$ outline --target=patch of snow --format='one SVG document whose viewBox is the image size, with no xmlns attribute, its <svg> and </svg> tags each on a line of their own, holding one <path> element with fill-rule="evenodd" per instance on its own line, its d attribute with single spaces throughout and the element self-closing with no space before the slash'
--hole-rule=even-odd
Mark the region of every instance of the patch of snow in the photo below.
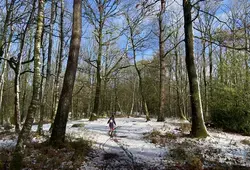
<svg viewBox="0 0 250 170">
<path fill-rule="evenodd" d="M 3 149 L 13 149 L 15 146 L 17 142 L 17 140 L 8 139 L 4 140 L 6 139 L 2 140 L 0 140 L 0 151 Z"/>
<path fill-rule="evenodd" d="M 200 154 L 209 161 L 213 161 L 230 164 L 240 165 L 250 167 L 250 147 L 240 142 L 245 139 L 250 141 L 250 137 L 237 134 L 226 133 L 218 130 L 209 129 L 210 136 L 205 139 L 194 139 L 186 137 L 177 137 L 177 139 L 173 140 L 164 147 L 161 147 L 149 142 L 143 138 L 145 133 L 149 133 L 154 130 L 166 133 L 166 132 L 178 135 L 181 133 L 179 129 L 181 123 L 189 124 L 189 122 L 174 118 L 166 119 L 165 122 L 157 122 L 155 118 L 148 122 L 145 121 L 145 118 L 135 118 L 131 117 L 129 118 L 116 118 L 116 134 L 112 139 L 108 134 L 109 128 L 107 123 L 108 119 L 103 118 L 96 121 L 88 121 L 88 119 L 84 119 L 73 121 L 68 121 L 66 131 L 67 136 L 71 136 L 75 138 L 82 138 L 93 141 L 93 143 L 95 150 L 88 156 L 87 160 L 80 169 L 87 170 L 91 170 L 100 169 L 105 166 L 111 169 L 125 169 L 126 166 L 136 166 L 140 164 L 148 168 L 145 169 L 165 169 L 164 161 L 168 158 L 169 150 L 180 145 L 185 145 L 188 151 L 193 153 L 194 149 L 200 149 Z M 3 148 L 14 147 L 16 143 L 16 139 L 0 139 L 0 149 Z M 109 160 L 105 160 L 104 155 L 111 154 L 117 155 L 117 159 L 112 160 L 112 165 Z M 51 124 L 44 124 L 43 129 L 48 133 Z M 84 127 L 71 128 L 73 124 L 84 124 Z M 40 142 L 44 140 L 34 136 L 33 141 L 36 142 Z M 32 131 L 37 131 L 37 125 L 32 125 Z M 185 142 L 190 143 L 192 146 L 186 146 Z M 129 168 L 126 169 L 136 169 L 135 167 Z"/>
</svg>

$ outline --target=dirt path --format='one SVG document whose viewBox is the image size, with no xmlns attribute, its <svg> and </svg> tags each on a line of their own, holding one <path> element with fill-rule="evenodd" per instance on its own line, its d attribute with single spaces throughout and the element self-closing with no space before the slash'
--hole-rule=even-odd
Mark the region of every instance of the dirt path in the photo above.
<svg viewBox="0 0 250 170">
<path fill-rule="evenodd" d="M 71 122 L 74 123 L 82 123 L 86 124 L 81 134 L 85 138 L 90 139 L 96 143 L 94 145 L 95 149 L 91 154 L 86 163 L 81 169 L 144 169 L 165 169 L 162 161 L 167 150 L 166 148 L 158 147 L 151 143 L 143 139 L 144 134 L 150 132 L 155 128 L 159 128 L 163 126 L 163 123 L 153 122 L 145 122 L 145 119 L 141 118 L 117 118 L 116 121 L 118 126 L 116 129 L 114 137 L 112 139 L 108 134 L 108 127 L 106 123 L 107 119 L 100 119 L 97 121 L 91 122 L 83 121 Z M 70 128 L 69 133 L 74 133 L 74 129 Z"/>
</svg>

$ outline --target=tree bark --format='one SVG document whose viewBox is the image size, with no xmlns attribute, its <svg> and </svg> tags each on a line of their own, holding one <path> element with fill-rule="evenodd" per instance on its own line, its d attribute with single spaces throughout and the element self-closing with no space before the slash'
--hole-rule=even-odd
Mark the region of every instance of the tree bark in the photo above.
<svg viewBox="0 0 250 170">
<path fill-rule="evenodd" d="M 53 39 L 52 41 L 53 36 L 54 22 L 55 5 L 55 1 L 53 0 L 51 2 L 51 7 L 50 24 L 49 38 L 48 53 L 47 64 L 46 77 L 44 90 L 43 95 L 41 98 L 40 118 L 40 119 L 38 127 L 38 133 L 41 134 L 42 134 L 43 129 L 42 128 L 43 121 L 46 111 L 46 102 L 48 99 L 50 89 L 51 81 L 51 61 L 52 55 Z M 41 84 L 43 84 L 42 82 Z"/>
<path fill-rule="evenodd" d="M 38 109 L 39 116 L 40 116 L 38 125 L 37 129 L 37 133 L 40 135 L 42 135 L 43 131 L 43 126 L 44 112 L 42 112 L 42 102 L 44 94 L 43 86 L 44 84 L 44 78 L 43 76 L 41 77 L 40 88 L 39 96 L 40 102 L 40 107 Z M 44 45 L 43 41 L 41 45 L 42 47 L 42 51 L 43 55 L 42 64 L 41 74 L 44 75 L 45 75 L 45 59 L 46 59 L 44 46 L 43 43 Z M 44 29 L 42 34 L 43 34 L 44 37 Z"/>
<path fill-rule="evenodd" d="M 2 72 L 0 78 L 0 112 L 1 116 L 0 120 L 0 124 L 3 125 L 4 121 L 4 113 L 2 109 L 2 104 L 3 92 L 5 84 L 5 78 L 8 73 L 6 67 L 7 69 L 7 61 L 5 60 L 3 61 Z M 7 45 L 8 43 L 5 53 L 5 57 L 3 58 L 8 59 L 9 59 L 9 51 L 11 46 L 11 42 L 13 34 L 13 30 L 11 27 L 11 30 L 8 41 Z"/>
<path fill-rule="evenodd" d="M 181 69 L 180 64 L 182 63 L 179 63 L 179 57 L 180 57 L 178 53 L 178 49 L 176 47 L 174 52 L 175 56 L 175 65 L 176 63 L 175 67 L 176 71 L 175 69 L 176 86 L 177 103 L 177 107 L 178 107 L 177 111 L 180 113 L 178 114 L 181 119 L 186 120 L 186 117 L 185 117 L 183 109 L 181 103 L 180 88 L 181 90 L 179 76 L 182 76 L 178 73 L 180 72 L 179 70 Z"/>
<path fill-rule="evenodd" d="M 24 144 L 29 136 L 32 125 L 34 120 L 34 116 L 36 113 L 39 106 L 39 92 L 41 76 L 40 73 L 40 57 L 41 37 L 43 25 L 44 9 L 44 0 L 39 0 L 38 12 L 37 21 L 37 28 L 35 37 L 35 41 L 34 48 L 35 46 L 34 53 L 34 64 L 33 85 L 33 93 L 26 120 L 22 129 L 19 135 L 11 163 L 11 169 L 18 169 L 18 170 L 22 168 L 22 162 L 24 151 Z"/>
<path fill-rule="evenodd" d="M 137 85 L 136 80 L 133 85 L 133 89 L 132 102 L 130 112 L 128 115 L 128 119 L 130 115 L 133 115 L 134 109 L 135 97 L 136 87 L 136 83 Z"/>
<path fill-rule="evenodd" d="M 73 19 L 72 34 L 71 38 L 69 55 L 63 84 L 62 92 L 60 96 L 57 112 L 54 122 L 54 126 L 52 130 L 51 138 L 50 139 L 51 143 L 63 142 L 65 139 L 66 126 L 68 117 L 68 113 L 69 113 L 72 101 L 72 97 L 74 84 L 76 75 L 80 45 L 81 40 L 82 24 L 82 0 L 74 0 L 73 11 Z"/>
<path fill-rule="evenodd" d="M 26 112 L 25 108 L 27 100 L 27 88 L 28 80 L 28 76 L 26 73 L 24 76 L 24 82 L 22 87 L 23 91 L 22 102 L 21 120 L 21 122 L 24 122 L 25 120 L 26 115 L 25 111 Z M 33 38 L 30 34 L 30 46 L 28 54 L 28 62 L 31 58 L 32 48 L 32 38 Z M 28 69 L 30 68 L 30 63 L 29 63 L 25 66 L 27 70 Z"/>
<path fill-rule="evenodd" d="M 7 33 L 9 24 L 13 10 L 14 10 L 14 5 L 16 0 L 11 0 L 10 5 L 9 3 L 9 7 L 8 8 L 6 3 L 6 5 L 7 11 L 5 19 L 2 33 L 1 33 L 2 35 L 0 39 L 0 58 L 2 57 L 4 53 L 4 49 L 6 38 Z"/>
<path fill-rule="evenodd" d="M 166 75 L 167 67 L 164 55 L 164 34 L 163 15 L 165 11 L 165 0 L 161 0 L 161 4 L 159 18 L 158 17 L 159 27 L 159 48 L 160 66 L 160 84 L 159 82 L 160 87 L 159 104 L 159 112 L 158 116 L 157 121 L 160 122 L 164 121 L 164 113 L 166 110 L 167 97 L 166 96 Z"/>
<path fill-rule="evenodd" d="M 98 55 L 96 63 L 97 64 L 96 71 L 96 89 L 94 103 L 93 113 L 98 115 L 99 113 L 99 107 L 101 92 L 101 62 L 103 47 L 103 26 L 104 22 L 102 16 L 103 18 L 103 13 L 104 12 L 100 11 L 100 20 L 98 34 Z M 89 119 L 92 120 L 92 118 Z"/>
<path fill-rule="evenodd" d="M 49 39 L 48 52 L 47 65 L 46 76 L 46 80 L 44 90 L 44 94 L 41 109 L 42 114 L 45 115 L 46 110 L 47 112 L 46 106 L 46 102 L 48 98 L 50 95 L 49 91 L 51 91 L 50 86 L 51 88 L 51 64 L 52 56 L 53 38 L 54 21 L 55 11 L 55 1 L 53 0 L 51 1 L 51 5 L 50 26 Z"/>
<path fill-rule="evenodd" d="M 53 105 L 52 113 L 51 117 L 51 120 L 54 121 L 54 118 L 57 112 L 59 95 L 59 87 L 60 77 L 62 70 L 62 62 L 64 47 L 64 0 L 61 0 L 61 6 L 60 23 L 60 42 L 59 53 L 57 57 L 57 65 L 55 81 L 54 88 Z M 51 128 L 53 125 L 52 123 L 52 125 Z"/>
<path fill-rule="evenodd" d="M 19 132 L 21 127 L 21 123 L 20 106 L 20 78 L 22 67 L 22 60 L 23 56 L 22 55 L 25 43 L 26 33 L 27 35 L 28 29 L 33 18 L 33 15 L 35 11 L 35 1 L 33 1 L 33 6 L 27 23 L 24 30 L 21 34 L 21 40 L 20 49 L 17 60 L 16 66 L 14 71 L 15 73 L 15 82 L 14 80 L 15 85 L 14 89 L 15 95 L 15 128 L 16 132 Z"/>
<path fill-rule="evenodd" d="M 197 77 L 196 69 L 194 61 L 194 53 L 193 38 L 192 17 L 191 15 L 192 7 L 190 0 L 183 0 L 184 20 L 185 41 L 186 61 L 186 65 L 188 74 L 190 93 L 190 97 L 192 113 L 192 126 L 191 135 L 195 137 L 207 137 L 208 133 L 205 126 L 203 117 L 201 99 L 199 85 Z"/>
<path fill-rule="evenodd" d="M 206 54 L 205 56 L 206 52 L 206 43 L 203 39 L 202 44 L 202 53 L 203 67 L 202 66 L 203 70 L 202 69 L 203 74 L 204 88 L 204 110 L 205 114 L 204 116 L 208 117 L 208 109 L 207 111 L 208 107 L 207 89 L 207 85 L 206 70 Z"/>
</svg>

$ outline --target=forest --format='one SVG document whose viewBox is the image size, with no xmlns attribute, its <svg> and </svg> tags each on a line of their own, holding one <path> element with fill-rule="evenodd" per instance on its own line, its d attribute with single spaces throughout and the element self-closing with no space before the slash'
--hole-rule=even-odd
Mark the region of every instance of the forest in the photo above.
<svg viewBox="0 0 250 170">
<path fill-rule="evenodd" d="M 250 0 L 244 0 L 0 0 L 0 165 L 0 169 L 18 170 L 23 169 L 139 169 L 188 169 L 193 170 L 212 169 L 250 169 Z"/>
</svg>

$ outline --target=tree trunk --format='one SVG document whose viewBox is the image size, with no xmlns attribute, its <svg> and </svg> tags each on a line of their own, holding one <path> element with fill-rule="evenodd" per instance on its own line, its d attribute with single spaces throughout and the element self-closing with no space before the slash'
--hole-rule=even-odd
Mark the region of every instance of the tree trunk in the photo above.
<svg viewBox="0 0 250 170">
<path fill-rule="evenodd" d="M 168 100 L 168 114 L 170 117 L 174 116 L 172 110 L 172 105 L 171 100 L 172 96 L 171 92 L 172 93 L 171 89 L 171 85 L 172 73 L 172 68 L 170 67 L 172 63 L 170 62 L 172 62 L 170 58 L 168 61 L 168 67 L 169 65 L 168 70 L 169 70 L 168 85 L 168 97 L 169 95 Z"/>
<path fill-rule="evenodd" d="M 98 57 L 96 63 L 97 63 L 96 72 L 96 89 L 94 103 L 93 113 L 97 115 L 99 114 L 99 105 L 101 93 L 101 66 L 102 52 L 103 48 L 102 50 L 103 43 L 102 41 L 103 37 L 102 33 L 103 29 L 103 25 L 101 21 L 100 22 L 98 33 Z M 102 20 L 102 15 L 100 15 L 100 20 Z M 93 119 L 91 118 L 90 118 L 91 121 Z M 90 116 L 92 117 L 92 115 Z"/>
<path fill-rule="evenodd" d="M 29 107 L 27 117 L 23 127 L 18 137 L 18 139 L 15 150 L 13 154 L 13 156 L 11 164 L 11 169 L 21 169 L 22 167 L 22 162 L 24 151 L 24 144 L 27 139 L 29 136 L 32 125 L 34 120 L 34 116 L 37 111 L 37 109 L 39 106 L 39 89 L 41 76 L 40 73 L 40 55 L 41 37 L 43 25 L 44 9 L 44 0 L 39 0 L 38 12 L 37 21 L 37 28 L 35 37 L 35 41 L 34 48 L 35 46 L 34 53 L 34 64 L 33 85 L 33 93 L 31 103 Z"/>
<path fill-rule="evenodd" d="M 7 11 L 4 23 L 3 29 L 1 35 L 2 35 L 0 39 L 0 59 L 3 56 L 5 43 L 6 39 L 6 35 L 7 35 L 8 28 L 12 13 L 14 9 L 14 5 L 16 0 L 11 0 L 10 5 L 9 3 L 9 7 L 8 8 L 6 3 L 6 5 Z"/>
<path fill-rule="evenodd" d="M 206 52 L 206 44 L 204 40 L 202 42 L 202 51 L 203 67 L 203 73 L 204 89 L 204 106 L 203 104 L 204 108 L 204 112 L 205 112 L 204 116 L 207 117 L 208 117 L 208 112 L 207 108 L 208 110 L 208 106 L 207 102 L 208 104 L 207 100 L 208 102 L 207 97 L 207 86 L 206 71 L 206 54 L 205 56 Z"/>
<path fill-rule="evenodd" d="M 213 53 L 213 49 L 212 40 L 212 36 L 209 30 L 209 36 L 210 40 L 209 45 L 209 94 L 208 98 L 207 96 L 208 100 L 212 100 L 213 92 L 213 82 L 212 78 L 213 70 L 213 60 L 212 62 L 213 55 L 212 57 Z M 205 116 L 206 119 L 209 115 L 208 114 L 208 107 L 206 107 L 205 114 L 206 118 Z"/>
<path fill-rule="evenodd" d="M 64 47 L 64 0 L 61 0 L 61 6 L 60 23 L 60 43 L 59 52 L 57 60 L 56 78 L 55 79 L 54 89 L 53 106 L 51 118 L 52 121 L 54 121 L 54 118 L 57 112 L 59 95 L 59 89 L 60 75 L 62 71 L 62 62 Z M 51 128 L 53 127 L 53 124 L 52 123 Z"/>
<path fill-rule="evenodd" d="M 45 85 L 43 93 L 41 97 L 41 102 L 40 115 L 40 119 L 38 127 L 38 134 L 42 135 L 43 128 L 42 130 L 43 121 L 46 111 L 46 102 L 48 99 L 50 89 L 51 79 L 51 62 L 52 54 L 53 40 L 52 42 L 53 34 L 54 19 L 55 7 L 55 1 L 53 0 L 51 2 L 51 7 L 50 24 L 49 40 L 48 51 L 47 68 L 46 72 L 46 76 Z M 43 85 L 43 79 L 42 77 L 41 85 Z M 44 72 L 44 66 L 42 70 L 43 74 Z"/>
<path fill-rule="evenodd" d="M 20 131 L 21 125 L 20 109 L 20 71 L 22 70 L 19 70 L 19 72 L 15 74 L 15 82 L 14 80 L 15 85 L 14 89 L 15 97 L 15 112 L 14 116 L 15 120 L 15 131 L 18 132 Z M 20 67 L 19 69 L 21 69 Z"/>
<path fill-rule="evenodd" d="M 0 120 L 0 124 L 3 125 L 4 121 L 4 113 L 2 109 L 2 104 L 3 92 L 5 84 L 5 78 L 8 73 L 6 67 L 7 69 L 7 61 L 5 60 L 3 61 L 2 72 L 0 78 L 0 112 L 1 116 Z M 11 42 L 13 34 L 13 30 L 11 27 L 11 30 L 8 41 L 7 45 L 8 43 L 5 53 L 5 57 L 3 58 L 8 59 L 9 59 L 9 51 L 11 46 Z"/>
<path fill-rule="evenodd" d="M 22 67 L 22 60 L 23 56 L 22 55 L 25 43 L 25 40 L 28 29 L 33 18 L 33 16 L 35 9 L 35 1 L 33 1 L 33 7 L 30 14 L 29 18 L 24 30 L 21 35 L 21 39 L 20 50 L 18 56 L 18 58 L 14 72 L 15 72 L 15 85 L 14 89 L 15 95 L 15 128 L 16 132 L 19 132 L 21 127 L 21 123 L 20 106 L 20 78 Z"/>
<path fill-rule="evenodd" d="M 178 50 L 176 47 L 174 52 L 175 54 L 175 73 L 176 83 L 176 87 L 177 103 L 177 109 L 178 107 L 177 111 L 180 113 L 178 114 L 181 119 L 186 120 L 186 116 L 185 118 L 181 103 L 180 89 L 181 89 L 179 81 L 180 81 L 179 78 L 179 76 L 182 76 L 178 74 L 180 69 L 182 68 L 179 65 L 179 59 Z"/>
<path fill-rule="evenodd" d="M 201 99 L 199 85 L 197 77 L 196 69 L 194 61 L 194 55 L 193 38 L 192 17 L 191 15 L 192 7 L 190 0 L 183 0 L 184 18 L 184 23 L 185 39 L 186 59 L 186 64 L 188 75 L 190 91 L 190 97 L 192 113 L 192 128 L 191 132 L 192 136 L 197 137 L 207 137 L 208 133 L 205 126 L 203 117 Z"/>
<path fill-rule="evenodd" d="M 46 100 L 47 102 L 49 95 L 50 97 L 51 85 L 51 64 L 52 56 L 53 38 L 54 21 L 55 9 L 55 1 L 53 0 L 51 2 L 51 7 L 50 24 L 49 41 L 48 50 L 47 67 L 46 73 L 46 77 L 44 91 L 44 96 L 42 97 L 41 110 L 41 115 L 45 115 L 47 110 L 46 107 Z"/>
<path fill-rule="evenodd" d="M 22 103 L 21 119 L 21 122 L 24 122 L 25 121 L 26 113 L 25 114 L 26 110 L 25 109 L 27 97 L 27 88 L 28 80 L 28 76 L 26 73 L 24 76 L 24 82 L 22 88 L 23 90 Z M 30 36 L 30 46 L 28 54 L 28 60 L 30 60 L 31 59 L 32 45 L 31 46 L 32 42 L 32 36 Z M 25 65 L 26 69 L 28 69 L 30 68 L 30 63 L 28 63 L 26 67 Z"/>
<path fill-rule="evenodd" d="M 37 133 L 40 135 L 42 135 L 43 131 L 43 126 L 44 112 L 42 112 L 43 107 L 42 104 L 44 92 L 43 87 L 44 82 L 44 78 L 43 76 L 41 77 L 40 88 L 39 96 L 40 102 L 40 107 L 38 109 L 39 111 L 37 112 L 41 115 L 39 115 L 40 117 L 37 129 Z M 45 54 L 45 50 L 43 44 L 45 43 L 42 43 L 43 58 L 42 63 L 42 67 L 41 74 L 44 75 L 45 75 L 45 58 L 46 60 Z M 43 33 L 44 35 L 44 30 Z"/>
<path fill-rule="evenodd" d="M 134 82 L 133 89 L 132 102 L 130 112 L 128 115 L 128 119 L 130 115 L 133 115 L 134 108 L 135 98 L 136 84 L 138 83 Z"/>
<path fill-rule="evenodd" d="M 249 58 L 247 50 L 245 50 L 244 55 L 245 71 L 245 90 L 247 91 L 249 87 L 249 68 L 248 64 Z M 245 44 L 244 44 L 246 49 L 248 49 L 248 36 L 247 23 L 248 22 L 244 21 L 244 38 Z"/>
<path fill-rule="evenodd" d="M 166 96 L 166 74 L 167 68 L 165 59 L 164 54 L 164 34 L 163 36 L 164 30 L 163 19 L 163 15 L 165 11 L 165 0 L 161 0 L 161 7 L 159 16 L 158 20 L 159 24 L 159 48 L 160 66 L 160 84 L 159 82 L 160 87 L 159 104 L 159 112 L 158 116 L 157 121 L 160 122 L 164 121 L 164 113 L 166 110 L 167 97 Z"/>
<path fill-rule="evenodd" d="M 139 86 L 139 91 L 141 98 L 141 109 L 139 110 L 143 111 L 146 116 L 146 121 L 150 121 L 149 113 L 147 105 L 144 94 L 142 82 L 141 70 L 138 68 L 136 60 L 136 43 L 134 41 L 134 31 L 136 30 L 134 30 L 132 25 L 130 24 L 132 24 L 129 17 L 126 17 L 127 22 L 129 27 L 130 35 L 130 39 L 132 47 L 133 55 L 133 59 L 135 68 L 138 76 Z"/>
<path fill-rule="evenodd" d="M 69 55 L 63 84 L 62 92 L 60 96 L 57 112 L 54 122 L 54 127 L 53 127 L 51 136 L 50 140 L 52 143 L 63 142 L 65 139 L 66 126 L 68 117 L 68 113 L 69 113 L 72 101 L 72 97 L 74 84 L 76 75 L 80 45 L 81 40 L 82 20 L 82 0 L 74 0 L 73 11 L 73 19 L 72 34 L 71 38 Z"/>
</svg>

